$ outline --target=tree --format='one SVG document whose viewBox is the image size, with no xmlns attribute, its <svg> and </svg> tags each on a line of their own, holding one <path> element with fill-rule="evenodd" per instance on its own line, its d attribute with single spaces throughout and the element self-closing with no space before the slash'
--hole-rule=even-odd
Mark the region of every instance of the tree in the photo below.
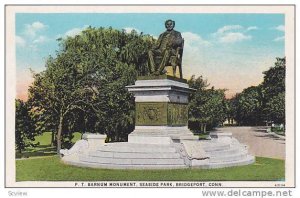
<svg viewBox="0 0 300 198">
<path fill-rule="evenodd" d="M 263 72 L 264 76 L 264 80 L 262 84 L 263 90 L 264 88 L 265 96 L 266 100 L 268 100 L 275 96 L 276 96 L 281 93 L 285 92 L 285 78 L 286 62 L 286 58 L 278 58 L 277 56 L 276 60 L 275 65 L 276 66 L 269 68 L 269 70 Z"/>
<path fill-rule="evenodd" d="M 231 124 L 232 126 L 237 110 L 235 102 L 236 102 L 235 97 L 234 97 L 230 99 L 225 99 L 225 107 L 226 119 L 228 120 L 228 124 Z"/>
<path fill-rule="evenodd" d="M 196 92 L 200 92 L 206 89 L 209 85 L 209 84 L 206 79 L 203 78 L 203 76 L 200 76 L 196 78 L 195 75 L 192 75 L 190 79 L 187 83 L 188 83 L 189 87 L 196 90 L 196 91 L 191 93 L 190 96 L 189 101 L 191 101 L 194 97 Z"/>
<path fill-rule="evenodd" d="M 256 86 L 252 86 L 245 89 L 240 93 L 230 100 L 233 105 L 231 110 L 234 114 L 235 119 L 239 125 L 260 125 L 267 121 L 277 122 L 279 123 L 284 122 L 285 118 L 285 103 L 284 99 L 285 93 L 285 58 L 276 58 L 275 66 L 270 68 L 266 71 L 263 72 L 264 76 L 264 81 L 260 85 Z"/>
<path fill-rule="evenodd" d="M 262 123 L 263 123 L 262 115 L 263 105 L 263 94 L 261 86 L 252 86 L 245 89 L 239 94 L 234 98 L 236 107 L 236 112 L 235 119 L 239 125 L 258 125 Z"/>
<path fill-rule="evenodd" d="M 41 73 L 34 76 L 35 80 L 34 84 L 29 89 L 29 101 L 32 107 L 35 111 L 34 112 L 40 111 L 43 113 L 39 115 L 39 119 L 44 120 L 45 125 L 51 126 L 56 133 L 57 151 L 61 150 L 62 132 L 63 126 L 66 121 L 67 115 L 75 109 L 79 108 L 83 108 L 80 103 L 82 99 L 80 97 L 80 91 L 79 85 L 70 79 L 72 74 L 71 72 L 72 68 L 71 69 L 66 61 L 59 56 L 55 59 L 49 58 L 46 64 L 46 71 Z"/>
<path fill-rule="evenodd" d="M 57 153 L 61 149 L 62 141 L 62 137 L 66 134 L 76 131 L 89 132 L 98 132 L 107 134 L 110 141 L 117 141 L 124 140 L 134 127 L 134 98 L 125 88 L 126 85 L 133 84 L 138 74 L 147 74 L 147 61 L 145 57 L 146 53 L 153 44 L 154 40 L 151 36 L 140 34 L 140 35 L 133 31 L 129 34 L 124 31 L 115 30 L 111 28 L 93 28 L 89 27 L 79 35 L 63 39 L 59 39 L 60 45 L 60 49 L 55 58 L 49 57 L 46 63 L 46 70 L 34 76 L 35 81 L 29 90 L 29 100 L 32 108 L 43 112 L 43 115 L 38 116 L 44 123 L 54 129 L 56 135 L 57 147 Z"/>
<path fill-rule="evenodd" d="M 276 58 L 275 66 L 264 72 L 263 71 L 264 76 L 264 80 L 262 84 L 262 86 L 264 90 L 265 98 L 264 96 L 265 103 L 264 110 L 265 118 L 267 121 L 271 121 L 280 124 L 284 124 L 285 120 L 285 87 L 286 59 L 285 57 L 283 58 Z"/>
<path fill-rule="evenodd" d="M 266 111 L 268 115 L 267 115 L 270 119 L 271 120 L 278 124 L 282 124 L 285 123 L 285 93 L 279 93 L 279 94 L 271 98 L 266 104 L 265 111 Z"/>
<path fill-rule="evenodd" d="M 190 87 L 196 89 L 195 93 L 192 94 L 189 105 L 189 127 L 193 130 L 199 130 L 205 133 L 208 127 L 210 129 L 217 126 L 224 121 L 225 117 L 225 93 L 224 95 L 225 90 L 215 90 L 213 86 L 211 89 L 207 89 L 208 85 L 207 81 L 201 76 L 196 79 L 195 76 L 192 76 L 188 83 Z"/>
<path fill-rule="evenodd" d="M 33 120 L 31 118 L 29 114 L 28 107 L 28 106 L 25 101 L 24 103 L 23 101 L 19 99 L 15 101 L 16 108 L 16 112 L 15 131 L 15 140 L 16 150 L 17 150 L 21 153 L 27 146 L 31 146 L 32 145 L 31 141 L 34 141 L 35 133 Z"/>
<path fill-rule="evenodd" d="M 45 77 L 45 72 L 38 73 L 34 73 L 32 70 L 32 73 L 34 80 L 33 84 L 29 87 L 29 98 L 27 102 L 28 105 L 30 110 L 29 111 L 30 115 L 34 121 L 35 125 L 35 129 L 37 133 L 41 134 L 46 131 L 52 131 L 51 146 L 52 144 L 53 147 L 56 142 L 55 136 L 57 128 L 56 121 L 57 123 L 57 116 L 56 111 L 53 110 L 53 106 L 49 97 L 51 97 L 50 84 L 49 79 Z"/>
</svg>

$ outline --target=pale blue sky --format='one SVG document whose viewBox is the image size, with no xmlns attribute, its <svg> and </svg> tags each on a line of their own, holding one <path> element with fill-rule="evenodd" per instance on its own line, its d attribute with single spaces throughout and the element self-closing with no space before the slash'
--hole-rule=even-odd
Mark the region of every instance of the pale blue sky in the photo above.
<svg viewBox="0 0 300 198">
<path fill-rule="evenodd" d="M 29 68 L 38 71 L 44 70 L 44 64 L 48 55 L 55 55 L 55 51 L 59 49 L 56 38 L 75 35 L 88 26 L 97 27 L 107 27 L 111 26 L 117 29 L 124 29 L 129 30 L 133 28 L 140 32 L 158 37 L 160 33 L 164 31 L 164 21 L 167 19 L 172 19 L 176 21 L 176 30 L 181 32 L 185 40 L 183 67 L 184 77 L 189 78 L 193 73 L 197 76 L 202 75 L 207 78 L 211 85 L 217 88 L 225 88 L 229 89 L 227 95 L 229 96 L 249 86 L 259 84 L 262 80 L 262 72 L 272 66 L 276 56 L 282 57 L 285 56 L 284 49 L 284 14 L 278 14 L 167 14 L 137 14 L 133 13 L 129 14 L 110 14 L 78 13 L 74 14 L 66 13 L 37 14 L 19 13 L 16 16 L 16 40 L 17 86 L 18 97 L 23 97 L 31 80 Z"/>
</svg>

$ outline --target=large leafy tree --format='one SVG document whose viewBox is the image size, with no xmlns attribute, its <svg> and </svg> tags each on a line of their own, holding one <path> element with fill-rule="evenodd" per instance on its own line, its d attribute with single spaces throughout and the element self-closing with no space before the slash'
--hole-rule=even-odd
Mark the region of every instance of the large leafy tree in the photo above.
<svg viewBox="0 0 300 198">
<path fill-rule="evenodd" d="M 285 122 L 285 93 L 283 92 L 284 93 L 279 93 L 279 94 L 271 98 L 266 104 L 265 108 L 266 116 L 275 123 L 280 124 L 284 124 Z"/>
<path fill-rule="evenodd" d="M 79 35 L 63 39 L 59 39 L 60 44 L 60 48 L 55 58 L 49 57 L 46 63 L 46 70 L 34 76 L 35 80 L 29 91 L 30 93 L 29 100 L 32 107 L 37 112 L 44 112 L 38 118 L 55 131 L 58 151 L 60 150 L 64 134 L 75 131 L 104 133 L 108 135 L 109 141 L 121 141 L 126 139 L 128 133 L 132 131 L 134 127 L 134 97 L 125 90 L 126 85 L 133 84 L 136 78 L 137 74 L 147 74 L 147 61 L 145 57 L 146 53 L 153 44 L 154 40 L 151 36 L 138 34 L 134 31 L 128 33 L 110 28 L 93 28 L 89 27 Z"/>
<path fill-rule="evenodd" d="M 191 94 L 189 106 L 189 126 L 191 130 L 206 132 L 207 128 L 210 129 L 217 126 L 223 122 L 225 118 L 225 93 L 224 95 L 225 90 L 217 90 L 212 87 L 211 89 L 206 89 L 209 85 L 206 80 L 204 80 L 202 76 L 195 78 L 195 76 L 192 76 L 188 83 L 190 87 L 196 89 L 194 93 Z"/>
<path fill-rule="evenodd" d="M 266 100 L 268 100 L 275 96 L 276 96 L 281 93 L 285 92 L 285 86 L 286 60 L 285 56 L 284 58 L 278 58 L 277 56 L 276 60 L 275 65 L 267 70 L 268 71 L 263 72 L 264 76 L 264 80 L 262 84 L 262 88 L 263 87 Z"/>
<path fill-rule="evenodd" d="M 203 76 L 200 76 L 196 78 L 195 75 L 192 75 L 190 79 L 189 78 L 188 83 L 189 87 L 198 91 L 202 91 L 208 87 L 209 85 L 209 84 L 206 79 L 203 78 Z M 192 93 L 191 97 L 195 96 Z M 194 91 L 193 93 L 195 93 Z"/>
<path fill-rule="evenodd" d="M 29 109 L 27 103 L 19 99 L 15 101 L 16 109 L 16 113 L 15 132 L 15 140 L 16 150 L 21 153 L 27 146 L 32 146 L 31 141 L 33 141 L 36 134 L 34 123 L 30 116 Z"/>
<path fill-rule="evenodd" d="M 256 86 L 252 86 L 245 89 L 240 93 L 230 100 L 232 104 L 230 112 L 232 112 L 236 121 L 237 121 L 239 125 L 260 125 L 267 121 L 271 121 L 277 123 L 285 123 L 285 72 L 286 62 L 285 58 L 277 58 L 274 66 L 263 72 L 264 76 L 264 80 L 260 85 Z"/>
<path fill-rule="evenodd" d="M 32 112 L 36 120 L 40 120 L 42 126 L 46 129 L 51 128 L 56 134 L 56 139 L 58 151 L 60 150 L 62 141 L 62 137 L 63 129 L 68 122 L 67 118 L 73 113 L 75 109 L 83 109 L 82 97 L 82 90 L 78 82 L 72 81 L 72 67 L 70 67 L 70 62 L 73 60 L 68 60 L 68 58 L 75 59 L 75 57 L 69 57 L 65 59 L 60 55 L 56 59 L 50 58 L 47 62 L 46 67 L 47 69 L 43 72 L 34 76 L 35 80 L 33 84 L 29 89 L 29 102 L 32 108 Z"/>
<path fill-rule="evenodd" d="M 285 57 L 283 58 L 276 58 L 276 61 L 274 67 L 272 67 L 268 70 L 264 72 L 263 71 L 264 76 L 264 80 L 262 84 L 262 86 L 264 90 L 264 100 L 265 104 L 264 109 L 265 119 L 279 124 L 284 124 L 285 122 L 285 85 L 286 63 L 286 59 Z"/>
<path fill-rule="evenodd" d="M 261 86 L 251 86 L 251 87 L 244 89 L 242 93 L 238 94 L 237 95 L 233 100 L 236 100 L 232 102 L 236 105 L 234 112 L 235 110 L 235 119 L 239 125 L 257 125 L 262 123 L 263 121 L 262 117 L 263 103 L 263 94 Z"/>
</svg>

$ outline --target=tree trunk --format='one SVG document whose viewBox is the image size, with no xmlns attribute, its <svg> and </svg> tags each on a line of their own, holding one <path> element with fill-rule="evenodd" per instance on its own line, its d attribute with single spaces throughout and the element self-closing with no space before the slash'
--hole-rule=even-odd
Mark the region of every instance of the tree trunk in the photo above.
<svg viewBox="0 0 300 198">
<path fill-rule="evenodd" d="M 203 124 L 201 122 L 200 127 L 200 132 L 203 132 Z"/>
<path fill-rule="evenodd" d="M 206 124 L 204 124 L 203 129 L 205 135 L 206 132 Z"/>
<path fill-rule="evenodd" d="M 55 130 L 52 131 L 51 140 L 51 146 L 54 146 L 55 136 Z"/>
<path fill-rule="evenodd" d="M 61 147 L 61 137 L 62 131 L 63 119 L 63 115 L 60 115 L 59 126 L 58 126 L 57 141 L 57 154 L 59 154 Z"/>
</svg>

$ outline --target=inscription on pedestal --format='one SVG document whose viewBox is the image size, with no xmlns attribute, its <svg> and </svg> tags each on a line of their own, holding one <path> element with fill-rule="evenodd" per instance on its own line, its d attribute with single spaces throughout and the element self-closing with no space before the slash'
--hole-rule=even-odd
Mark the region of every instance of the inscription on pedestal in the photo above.
<svg viewBox="0 0 300 198">
<path fill-rule="evenodd" d="M 186 104 L 172 103 L 168 103 L 168 125 L 171 126 L 185 126 L 187 125 L 188 117 L 188 107 Z"/>
<path fill-rule="evenodd" d="M 153 103 L 147 102 L 145 103 L 136 103 L 136 126 L 185 126 L 187 125 L 188 115 L 188 109 L 187 104 L 171 103 L 151 102 Z"/>
</svg>

